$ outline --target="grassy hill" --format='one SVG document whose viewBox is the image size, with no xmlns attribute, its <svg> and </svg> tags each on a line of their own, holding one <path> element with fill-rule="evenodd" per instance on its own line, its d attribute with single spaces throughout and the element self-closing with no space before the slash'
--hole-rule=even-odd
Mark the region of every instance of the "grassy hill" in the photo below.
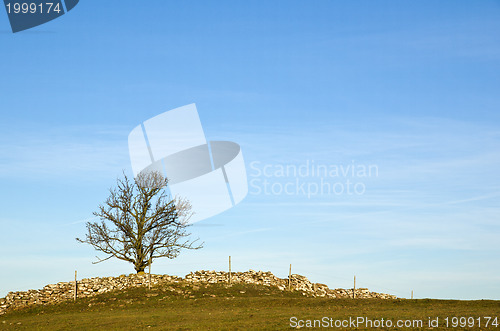
<svg viewBox="0 0 500 331">
<path fill-rule="evenodd" d="M 372 321 L 391 320 L 394 324 L 399 320 L 412 320 L 421 319 L 426 330 L 429 316 L 433 319 L 439 316 L 440 328 L 445 324 L 444 317 L 449 317 L 449 325 L 451 330 L 452 317 L 474 317 L 475 326 L 466 329 L 500 329 L 500 319 L 498 327 L 494 327 L 494 320 L 490 320 L 489 328 L 485 328 L 485 316 L 500 317 L 500 301 L 406 300 L 356 299 L 333 299 L 308 297 L 297 291 L 282 291 L 274 287 L 251 284 L 195 284 L 183 281 L 178 283 L 162 284 L 149 290 L 145 287 L 110 292 L 93 297 L 79 299 L 76 303 L 71 301 L 52 305 L 39 305 L 9 312 L 0 317 L 0 329 L 33 330 L 86 330 L 90 329 L 119 330 L 153 329 L 164 330 L 217 330 L 252 329 L 256 330 L 273 329 L 289 329 L 291 324 L 297 327 L 301 319 L 306 327 L 307 320 L 320 320 L 325 317 L 335 327 L 335 320 L 339 321 L 363 317 Z M 367 329 L 366 324 L 360 324 L 357 329 Z M 483 324 L 478 327 L 478 320 Z M 291 322 L 293 315 L 297 318 Z"/>
</svg>

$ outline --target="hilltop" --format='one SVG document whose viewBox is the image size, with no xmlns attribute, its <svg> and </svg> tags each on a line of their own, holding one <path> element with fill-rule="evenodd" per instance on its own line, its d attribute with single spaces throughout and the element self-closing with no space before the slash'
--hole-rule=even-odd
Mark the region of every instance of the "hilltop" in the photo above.
<svg viewBox="0 0 500 331">
<path fill-rule="evenodd" d="M 250 270 L 246 272 L 235 272 L 230 274 L 222 271 L 207 271 L 203 270 L 188 274 L 184 278 L 166 275 L 154 275 L 140 274 L 122 275 L 118 277 L 99 277 L 81 280 L 77 282 L 77 298 L 88 297 L 117 290 L 125 290 L 132 287 L 155 286 L 164 286 L 179 283 L 224 283 L 229 285 L 240 283 L 261 285 L 271 287 L 283 291 L 287 290 L 299 292 L 304 296 L 338 298 L 367 298 L 396 299 L 394 295 L 372 292 L 365 288 L 354 289 L 329 289 L 327 285 L 316 283 L 312 283 L 304 276 L 295 274 L 291 275 L 290 280 L 278 278 L 270 272 L 256 271 Z M 39 290 L 20 291 L 8 293 L 6 297 L 0 299 L 0 315 L 10 310 L 35 305 L 43 305 L 57 303 L 73 299 L 75 291 L 75 282 L 61 282 L 56 284 L 50 284 Z"/>
<path fill-rule="evenodd" d="M 323 285 L 310 283 L 304 276 L 293 275 L 290 291 L 286 279 L 277 278 L 269 272 L 253 271 L 232 274 L 230 284 L 227 272 L 199 271 L 190 274 L 183 278 L 165 275 L 152 275 L 151 290 L 148 283 L 148 275 L 135 275 L 79 280 L 79 299 L 74 303 L 70 289 L 74 285 L 70 282 L 49 285 L 38 291 L 14 292 L 8 294 L 18 302 L 25 301 L 25 305 L 10 306 L 4 315 L 0 316 L 0 329 L 44 329 L 49 330 L 84 329 L 118 329 L 123 330 L 146 329 L 218 329 L 253 329 L 257 330 L 272 329 L 286 329 L 310 321 L 321 321 L 325 318 L 332 323 L 360 317 L 373 321 L 382 319 L 395 321 L 399 319 L 427 321 L 429 317 L 464 316 L 479 318 L 485 316 L 500 316 L 500 303 L 496 301 L 460 301 L 395 299 L 387 294 L 387 299 L 374 298 L 375 294 L 364 289 L 357 290 L 358 299 L 351 299 L 352 290 L 330 289 Z M 46 298 L 40 293 L 51 293 L 51 297 L 59 300 L 43 302 Z M 30 296 L 39 303 L 29 303 L 25 296 Z M 367 329 L 362 325 L 358 325 L 358 329 Z"/>
</svg>

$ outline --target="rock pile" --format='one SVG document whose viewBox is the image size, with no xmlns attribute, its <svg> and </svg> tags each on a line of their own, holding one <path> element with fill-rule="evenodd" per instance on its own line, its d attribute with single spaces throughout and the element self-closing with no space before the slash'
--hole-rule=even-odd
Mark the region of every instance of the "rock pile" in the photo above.
<svg viewBox="0 0 500 331">
<path fill-rule="evenodd" d="M 329 289 L 327 285 L 318 283 L 311 283 L 305 276 L 292 274 L 290 287 L 294 291 L 299 291 L 307 295 L 318 297 L 341 298 L 353 298 L 353 289 Z M 246 272 L 235 272 L 231 273 L 231 283 L 240 283 L 255 284 L 267 286 L 274 286 L 282 290 L 288 290 L 288 278 L 284 279 L 277 277 L 270 272 L 256 271 L 251 270 Z M 229 281 L 229 272 L 204 271 L 202 270 L 186 275 L 185 281 L 192 282 L 197 282 L 216 283 Z M 396 296 L 382 293 L 371 292 L 366 288 L 359 288 L 354 291 L 354 298 L 361 298 L 396 299 Z"/>
<path fill-rule="evenodd" d="M 14 292 L 9 292 L 5 298 L 0 298 L 0 315 L 4 314 L 7 310 L 39 304 L 51 304 L 74 299 L 74 282 L 59 282 L 61 283 L 46 285 L 43 289 Z M 77 282 L 77 297 L 90 297 L 116 290 L 122 290 L 133 287 L 147 286 L 149 277 L 147 274 L 133 274 L 126 276 L 83 279 Z M 353 289 L 329 289 L 325 284 L 312 283 L 304 276 L 293 274 L 290 286 L 293 291 L 299 291 L 308 296 L 336 298 L 353 298 Z M 151 285 L 165 284 L 179 282 L 202 283 L 229 283 L 229 273 L 225 272 L 207 271 L 202 270 L 186 275 L 184 279 L 180 277 L 165 275 L 151 275 Z M 238 283 L 257 284 L 267 286 L 274 286 L 283 291 L 288 289 L 288 279 L 281 279 L 269 272 L 255 271 L 251 270 L 246 272 L 231 272 L 231 283 Z M 354 297 L 362 298 L 397 299 L 393 295 L 371 292 L 366 288 L 355 289 Z"/>
</svg>

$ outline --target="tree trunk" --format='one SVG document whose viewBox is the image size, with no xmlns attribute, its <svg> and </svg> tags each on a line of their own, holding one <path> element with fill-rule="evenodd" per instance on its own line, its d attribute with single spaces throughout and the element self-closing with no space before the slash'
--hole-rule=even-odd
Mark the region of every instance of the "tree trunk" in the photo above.
<svg viewBox="0 0 500 331">
<path fill-rule="evenodd" d="M 146 265 L 142 264 L 138 266 L 136 264 L 135 269 L 138 274 L 139 273 L 144 273 L 144 271 L 146 267 Z"/>
</svg>

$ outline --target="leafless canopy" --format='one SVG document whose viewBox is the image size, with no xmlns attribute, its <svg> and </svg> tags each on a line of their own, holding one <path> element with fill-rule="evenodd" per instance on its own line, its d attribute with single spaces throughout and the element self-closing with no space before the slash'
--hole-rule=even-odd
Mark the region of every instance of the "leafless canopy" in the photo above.
<svg viewBox="0 0 500 331">
<path fill-rule="evenodd" d="M 124 173 L 124 179 L 118 179 L 116 188 L 110 189 L 110 194 L 105 203 L 100 205 L 97 212 L 93 213 L 100 221 L 86 223 L 87 232 L 84 240 L 76 238 L 79 242 L 90 244 L 97 250 L 108 256 L 94 263 L 98 263 L 114 257 L 134 264 L 136 272 L 142 272 L 154 259 L 164 257 L 173 259 L 180 253 L 181 249 L 197 249 L 202 248 L 202 244 L 197 244 L 198 239 L 193 241 L 187 238 L 190 234 L 186 230 L 190 216 L 192 215 L 190 203 L 186 200 L 178 198 L 171 199 L 165 190 L 168 182 L 159 172 L 150 172 L 136 176 L 131 182 Z"/>
</svg>

